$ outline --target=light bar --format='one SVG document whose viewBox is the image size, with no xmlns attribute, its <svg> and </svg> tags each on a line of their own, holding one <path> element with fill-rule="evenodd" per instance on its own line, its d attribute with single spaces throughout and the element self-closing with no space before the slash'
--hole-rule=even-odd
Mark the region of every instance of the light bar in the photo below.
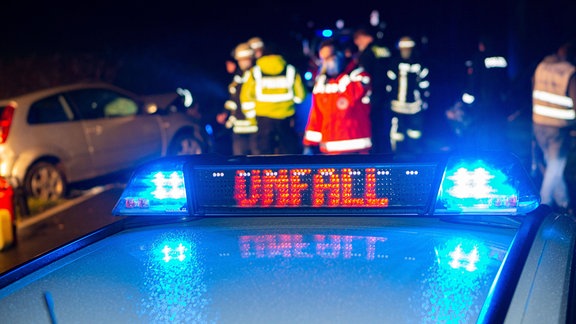
<svg viewBox="0 0 576 324">
<path fill-rule="evenodd" d="M 144 166 L 135 172 L 113 211 L 115 215 L 195 216 L 226 215 L 288 214 L 295 215 L 381 215 L 388 214 L 401 215 L 464 214 L 520 214 L 529 212 L 538 206 L 539 199 L 529 178 L 516 159 L 498 157 L 489 159 L 469 158 L 441 158 L 436 161 L 382 161 L 384 157 L 351 155 L 347 156 L 274 156 L 234 158 L 229 159 L 198 156 L 179 157 L 175 159 L 162 159 Z"/>
<path fill-rule="evenodd" d="M 519 161 L 512 156 L 504 155 L 481 158 L 477 157 L 455 158 L 450 159 L 446 166 L 446 170 L 444 174 L 438 197 L 435 214 L 525 214 L 537 208 L 540 200 L 537 192 L 532 182 Z"/>
<path fill-rule="evenodd" d="M 161 160 L 155 161 L 144 166 L 137 170 L 131 178 L 123 192 L 113 211 L 114 215 L 144 215 L 173 216 L 188 216 L 188 210 L 187 195 L 184 182 L 185 181 L 183 170 L 185 162 L 182 158 L 173 160 Z"/>
</svg>

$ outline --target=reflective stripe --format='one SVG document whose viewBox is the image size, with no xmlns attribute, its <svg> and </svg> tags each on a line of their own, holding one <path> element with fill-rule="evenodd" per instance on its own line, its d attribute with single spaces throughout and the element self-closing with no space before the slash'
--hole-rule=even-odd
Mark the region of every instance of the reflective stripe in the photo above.
<svg viewBox="0 0 576 324">
<path fill-rule="evenodd" d="M 252 102 L 243 102 L 241 105 L 241 106 L 243 110 L 247 110 L 254 109 L 256 107 L 256 103 L 251 101 Z"/>
<path fill-rule="evenodd" d="M 422 102 L 418 101 L 410 103 L 402 102 L 395 100 L 393 100 L 391 104 L 391 110 L 397 113 L 406 114 L 411 114 L 409 115 L 415 114 L 421 111 Z"/>
<path fill-rule="evenodd" d="M 539 100 L 540 100 L 565 107 L 570 108 L 574 107 L 573 106 L 573 101 L 570 97 L 566 96 L 563 96 L 544 91 L 538 90 L 534 90 L 533 93 L 533 98 Z"/>
<path fill-rule="evenodd" d="M 423 79 L 423 78 L 427 77 L 428 73 L 429 75 L 429 69 L 427 68 L 425 68 L 420 72 L 419 77 Z"/>
<path fill-rule="evenodd" d="M 399 40 L 398 47 L 401 48 L 411 48 L 415 46 L 415 42 L 411 40 L 401 40 L 400 42 Z"/>
<path fill-rule="evenodd" d="M 268 76 L 264 77 L 259 66 L 255 66 L 253 69 L 253 73 L 256 85 L 256 100 L 262 102 L 282 102 L 294 100 L 294 96 L 293 85 L 294 85 L 296 72 L 294 66 L 289 64 L 286 68 L 286 75 L 274 76 Z M 263 89 L 280 89 L 288 91 L 285 93 L 281 93 L 265 94 Z"/>
<path fill-rule="evenodd" d="M 233 128 L 233 132 L 239 134 L 243 134 L 256 133 L 258 130 L 258 126 L 254 125 L 248 126 L 243 126 L 235 125 Z"/>
<path fill-rule="evenodd" d="M 317 94 L 318 93 L 324 93 L 328 94 L 335 93 L 341 93 L 345 92 L 347 87 L 351 82 L 350 76 L 346 75 L 342 76 L 338 81 L 338 83 L 330 83 L 326 84 L 326 79 L 325 75 L 321 75 L 317 81 L 315 87 L 314 85 L 313 93 Z"/>
<path fill-rule="evenodd" d="M 255 118 L 256 116 L 256 111 L 253 109 L 249 109 L 251 110 L 245 110 L 243 111 L 246 118 Z"/>
<path fill-rule="evenodd" d="M 393 117 L 391 121 L 390 136 L 391 149 L 395 152 L 396 150 L 396 143 L 404 140 L 404 136 L 403 134 L 398 132 L 398 119 L 397 117 Z"/>
<path fill-rule="evenodd" d="M 237 120 L 235 116 L 229 116 L 229 117 L 226 122 L 225 125 L 226 128 L 229 129 L 233 127 L 235 121 Z"/>
<path fill-rule="evenodd" d="M 408 129 L 407 132 L 407 136 L 410 138 L 415 139 L 419 139 L 421 137 L 422 133 L 420 131 L 416 130 Z"/>
<path fill-rule="evenodd" d="M 484 64 L 486 68 L 506 68 L 507 66 L 507 62 L 505 58 L 501 56 L 497 56 L 493 57 L 488 57 L 484 59 Z"/>
<path fill-rule="evenodd" d="M 377 58 L 387 58 L 391 56 L 391 54 L 388 48 L 379 46 L 372 46 L 372 50 L 374 54 Z"/>
<path fill-rule="evenodd" d="M 475 101 L 475 97 L 473 95 L 466 93 L 464 93 L 461 98 L 463 102 L 467 104 L 471 104 Z"/>
<path fill-rule="evenodd" d="M 361 73 L 365 71 L 364 70 L 363 68 L 358 68 L 356 69 L 355 69 L 351 72 L 349 74 L 352 81 L 362 81 L 362 77 Z"/>
<path fill-rule="evenodd" d="M 322 143 L 321 146 L 323 146 L 327 152 L 346 151 L 359 150 L 366 149 L 372 147 L 372 143 L 370 138 L 362 138 L 358 139 L 347 140 L 337 141 L 333 141 Z"/>
<path fill-rule="evenodd" d="M 305 139 L 312 142 L 319 143 L 322 139 L 322 134 L 321 132 L 311 131 L 306 131 L 305 134 Z"/>
<path fill-rule="evenodd" d="M 229 110 L 235 111 L 237 108 L 237 103 L 231 100 L 227 100 L 224 105 L 225 108 Z"/>
<path fill-rule="evenodd" d="M 254 124 L 254 121 L 242 119 L 243 120 L 238 120 L 238 118 L 235 122 L 235 125 L 238 126 L 250 126 Z"/>
<path fill-rule="evenodd" d="M 548 107 L 540 105 L 533 105 L 533 113 L 543 116 L 559 119 L 568 120 L 572 120 L 576 119 L 576 112 L 572 109 L 568 109 Z"/>
</svg>

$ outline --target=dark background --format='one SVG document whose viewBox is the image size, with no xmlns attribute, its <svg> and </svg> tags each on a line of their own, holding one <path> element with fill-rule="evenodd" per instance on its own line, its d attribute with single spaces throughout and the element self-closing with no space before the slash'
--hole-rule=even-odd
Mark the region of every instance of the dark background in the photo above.
<svg viewBox="0 0 576 324">
<path fill-rule="evenodd" d="M 211 105 L 219 106 L 226 96 L 226 86 L 229 80 L 223 65 L 235 46 L 253 36 L 259 36 L 269 44 L 274 44 L 289 60 L 303 70 L 307 60 L 302 54 L 302 39 L 311 37 L 318 29 L 335 26 L 337 20 L 342 19 L 348 28 L 368 24 L 370 12 L 376 8 L 385 24 L 384 33 L 390 47 L 401 36 L 407 34 L 418 40 L 427 39 L 421 50 L 429 62 L 438 107 L 451 101 L 456 92 L 452 91 L 463 71 L 463 61 L 473 54 L 477 38 L 484 34 L 492 39 L 496 48 L 508 57 L 510 64 L 510 77 L 515 83 L 520 95 L 525 95 L 534 67 L 543 56 L 554 51 L 561 42 L 576 34 L 576 1 L 562 0 L 537 1 L 527 0 L 504 0 L 464 1 L 460 0 L 430 1 L 264 1 L 225 2 L 215 1 L 158 1 L 152 2 L 104 1 L 50 1 L 38 2 L 7 0 L 0 4 L 0 99 L 45 87 L 87 79 L 108 81 L 140 93 L 166 92 L 177 86 L 189 87 Z"/>
</svg>

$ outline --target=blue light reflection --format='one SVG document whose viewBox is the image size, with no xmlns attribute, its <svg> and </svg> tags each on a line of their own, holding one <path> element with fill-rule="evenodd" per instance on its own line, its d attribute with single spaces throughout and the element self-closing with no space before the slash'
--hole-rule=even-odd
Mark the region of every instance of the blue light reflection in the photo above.
<svg viewBox="0 0 576 324">
<path fill-rule="evenodd" d="M 475 322 L 486 293 L 484 287 L 489 286 L 494 279 L 494 275 L 502 262 L 503 255 L 498 251 L 492 251 L 481 241 L 463 238 L 456 238 L 435 246 L 437 262 L 430 267 L 422 283 L 422 308 L 423 312 L 422 317 L 425 323 L 434 323 Z"/>
<path fill-rule="evenodd" d="M 146 318 L 153 322 L 199 322 L 204 323 L 208 322 L 206 309 L 210 303 L 207 293 L 207 287 L 204 276 L 205 271 L 203 262 L 198 251 L 195 240 L 188 235 L 180 233 L 174 233 L 167 237 L 157 240 L 150 248 L 142 288 L 143 292 L 142 307 L 139 313 L 141 317 Z"/>
</svg>

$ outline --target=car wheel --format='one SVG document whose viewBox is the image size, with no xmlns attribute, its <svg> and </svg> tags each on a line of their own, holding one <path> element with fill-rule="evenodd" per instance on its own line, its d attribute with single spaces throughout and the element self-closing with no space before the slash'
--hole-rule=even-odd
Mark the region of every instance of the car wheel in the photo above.
<svg viewBox="0 0 576 324">
<path fill-rule="evenodd" d="M 193 137 L 189 135 L 181 134 L 174 139 L 171 145 L 168 153 L 171 155 L 187 155 L 202 154 L 204 150 L 200 142 Z"/>
<path fill-rule="evenodd" d="M 66 195 L 67 186 L 64 174 L 58 166 L 52 163 L 46 162 L 38 162 L 31 167 L 26 175 L 24 184 L 27 196 L 31 198 L 36 198 L 46 200 L 56 200 L 62 198 Z"/>
</svg>

